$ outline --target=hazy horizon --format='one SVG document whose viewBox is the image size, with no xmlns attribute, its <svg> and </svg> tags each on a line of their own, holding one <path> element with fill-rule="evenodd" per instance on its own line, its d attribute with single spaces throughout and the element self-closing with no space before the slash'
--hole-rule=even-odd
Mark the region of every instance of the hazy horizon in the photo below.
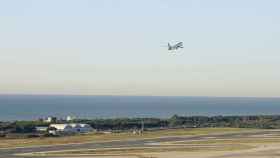
<svg viewBox="0 0 280 158">
<path fill-rule="evenodd" d="M 59 96 L 64 97 L 62 96 L 69 97 L 108 97 L 169 97 L 173 98 L 171 97 L 177 98 L 175 97 L 182 98 L 237 98 L 243 99 L 241 98 L 263 99 L 279 99 L 280 97 L 275 96 L 277 97 L 271 96 L 273 97 L 269 97 L 263 96 L 265 97 L 255 96 L 204 96 L 196 95 L 198 96 L 176 95 L 104 95 L 100 94 L 102 95 L 95 94 L 97 95 L 91 94 L 75 94 L 57 93 L 53 93 L 49 94 L 43 93 L 0 93 L 0 96 L 51 96 Z"/>
<path fill-rule="evenodd" d="M 94 1 L 86 0 L 44 0 L 40 1 L 32 0 L 0 0 L 0 94 L 64 95 L 95 95 L 150 96 L 199 96 L 232 97 L 280 97 L 280 75 L 279 71 L 280 63 L 280 26 L 280 1 L 274 0 L 251 0 L 245 1 L 239 0 L 231 1 L 215 0 L 211 1 L 203 0 L 156 0 L 152 1 L 144 0 L 139 1 L 121 0 L 98 0 Z M 164 46 L 169 42 L 174 43 L 178 41 L 184 42 L 184 48 L 172 55 Z"/>
</svg>

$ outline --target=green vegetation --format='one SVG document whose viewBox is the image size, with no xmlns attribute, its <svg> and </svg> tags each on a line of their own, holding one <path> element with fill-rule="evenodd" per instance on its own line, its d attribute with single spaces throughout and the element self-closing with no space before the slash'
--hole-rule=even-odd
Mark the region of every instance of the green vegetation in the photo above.
<svg viewBox="0 0 280 158">
<path fill-rule="evenodd" d="M 145 124 L 145 128 L 179 128 L 184 127 L 191 128 L 220 127 L 244 128 L 252 128 L 271 129 L 280 128 L 280 116 L 276 115 L 267 116 L 263 115 L 255 116 L 215 116 L 211 117 L 203 116 L 192 116 L 188 117 L 175 115 L 168 119 L 148 118 L 133 118 L 111 119 L 104 119 L 84 120 L 86 119 L 74 120 L 77 122 L 87 123 L 91 125 L 94 129 L 107 130 L 109 129 L 114 130 L 125 130 L 135 128 L 141 128 L 142 120 Z"/>
<path fill-rule="evenodd" d="M 17 121 L 13 122 L 10 122 L 12 123 L 6 122 L 0 122 L 0 131 L 7 131 L 11 133 L 29 133 L 34 131 L 35 129 L 35 127 L 40 126 L 48 126 L 49 124 L 50 123 L 46 123 L 41 121 Z"/>
</svg>

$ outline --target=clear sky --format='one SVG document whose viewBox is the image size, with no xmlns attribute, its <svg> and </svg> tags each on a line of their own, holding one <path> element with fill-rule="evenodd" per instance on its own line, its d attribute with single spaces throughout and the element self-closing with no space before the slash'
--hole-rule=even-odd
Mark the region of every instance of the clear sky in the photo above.
<svg viewBox="0 0 280 158">
<path fill-rule="evenodd" d="M 98 95 L 165 95 L 196 96 L 243 96 L 280 97 L 280 0 L 156 0 L 0 0 L 0 1 L 0 94 L 75 94 Z M 163 46 L 170 42 L 176 42 L 183 41 L 185 48 L 174 54 L 169 53 Z"/>
</svg>

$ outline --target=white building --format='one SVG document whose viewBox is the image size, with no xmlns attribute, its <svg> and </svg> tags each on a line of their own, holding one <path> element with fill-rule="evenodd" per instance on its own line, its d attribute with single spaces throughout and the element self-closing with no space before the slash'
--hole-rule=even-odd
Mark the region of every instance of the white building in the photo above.
<svg viewBox="0 0 280 158">
<path fill-rule="evenodd" d="M 66 119 L 66 121 L 69 121 L 67 122 L 75 120 L 76 118 L 71 116 L 67 116 Z"/>
<path fill-rule="evenodd" d="M 93 129 L 90 125 L 86 124 L 70 124 L 72 127 L 73 128 L 77 131 L 76 132 L 84 133 L 91 132 Z"/>
<path fill-rule="evenodd" d="M 68 133 L 75 132 L 75 128 L 74 130 L 71 125 L 67 124 L 52 124 L 48 127 L 53 128 L 55 128 L 57 132 L 61 132 Z"/>
<path fill-rule="evenodd" d="M 93 131 L 93 129 L 90 125 L 86 124 L 82 124 L 75 123 L 71 124 L 52 124 L 48 127 L 53 128 L 55 128 L 57 133 L 85 133 Z"/>
<path fill-rule="evenodd" d="M 48 117 L 43 121 L 48 123 L 55 122 L 56 122 L 57 118 L 56 120 L 56 117 Z"/>
</svg>

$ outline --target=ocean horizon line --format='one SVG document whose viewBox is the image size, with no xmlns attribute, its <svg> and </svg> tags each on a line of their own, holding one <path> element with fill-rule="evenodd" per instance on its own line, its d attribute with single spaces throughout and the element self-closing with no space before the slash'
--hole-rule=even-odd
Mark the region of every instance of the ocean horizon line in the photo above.
<svg viewBox="0 0 280 158">
<path fill-rule="evenodd" d="M 23 94 L 25 93 L 15 93 L 11 94 L 7 93 L 0 93 L 0 96 L 58 96 L 81 97 L 118 97 L 184 97 L 201 98 L 257 98 L 264 99 L 266 98 L 271 99 L 275 98 L 276 99 L 280 99 L 280 96 L 206 96 L 200 95 L 202 96 L 196 95 L 106 95 L 100 94 L 102 95 L 94 94 L 51 94 L 43 93 L 37 94 L 29 93 Z"/>
</svg>

